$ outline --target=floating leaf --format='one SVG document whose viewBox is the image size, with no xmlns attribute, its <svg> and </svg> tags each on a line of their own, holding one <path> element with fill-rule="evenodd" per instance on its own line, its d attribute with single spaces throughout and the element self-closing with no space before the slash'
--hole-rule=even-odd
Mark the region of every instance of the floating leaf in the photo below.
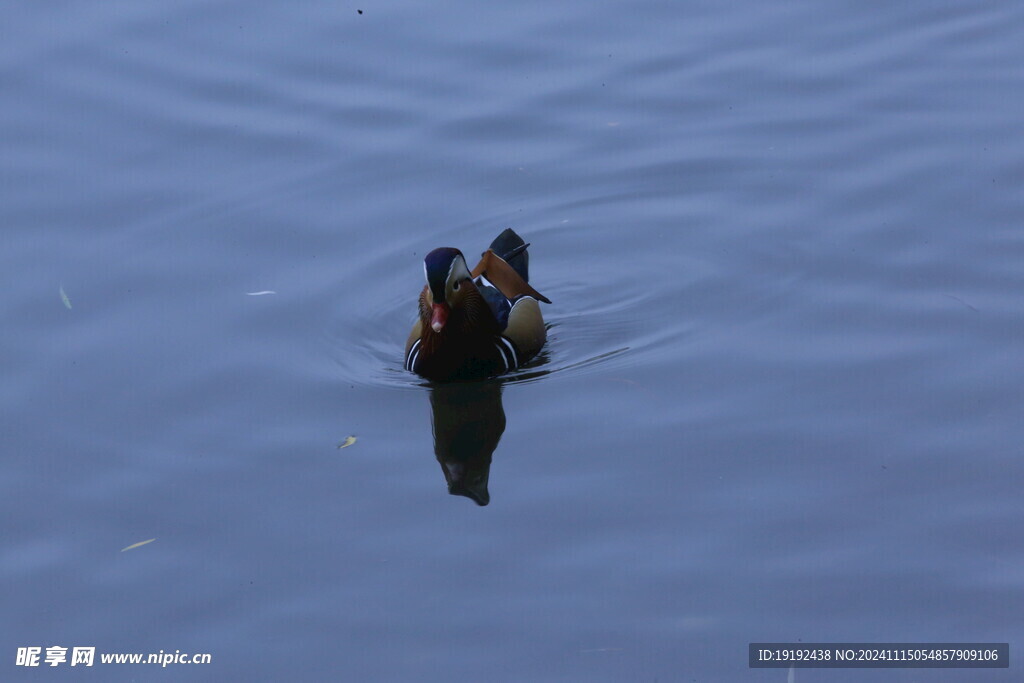
<svg viewBox="0 0 1024 683">
<path fill-rule="evenodd" d="M 123 548 L 120 552 L 124 552 L 128 550 L 134 549 L 152 542 L 156 540 L 156 538 L 152 538 L 147 540 L 136 543 Z"/>
<path fill-rule="evenodd" d="M 357 439 L 355 436 L 348 436 L 343 443 L 338 445 L 338 449 L 346 448 L 356 443 Z"/>
<path fill-rule="evenodd" d="M 61 284 L 59 290 L 60 296 L 63 303 L 68 310 L 72 309 L 72 305 Z"/>
<path fill-rule="evenodd" d="M 261 290 L 263 291 L 251 292 L 247 292 L 246 295 L 251 296 L 256 296 L 271 295 L 276 294 L 276 291 L 270 290 Z"/>
</svg>

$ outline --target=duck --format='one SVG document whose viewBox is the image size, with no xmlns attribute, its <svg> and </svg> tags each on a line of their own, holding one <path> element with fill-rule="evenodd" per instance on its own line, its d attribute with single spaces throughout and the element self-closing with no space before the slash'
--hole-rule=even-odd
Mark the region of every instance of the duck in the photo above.
<svg viewBox="0 0 1024 683">
<path fill-rule="evenodd" d="M 426 283 L 419 296 L 418 315 L 406 342 L 404 358 L 405 369 L 432 381 L 472 380 L 497 376 L 521 367 L 538 354 L 546 340 L 546 329 L 539 303 L 551 304 L 550 300 L 529 285 L 527 243 L 509 227 L 496 237 L 471 271 L 462 252 L 453 247 L 441 247 L 428 252 L 423 263 Z"/>
</svg>

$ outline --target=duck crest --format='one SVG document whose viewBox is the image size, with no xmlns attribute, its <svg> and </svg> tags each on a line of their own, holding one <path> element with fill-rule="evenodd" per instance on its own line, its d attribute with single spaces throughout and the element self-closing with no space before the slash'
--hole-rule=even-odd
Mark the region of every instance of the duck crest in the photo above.
<svg viewBox="0 0 1024 683">
<path fill-rule="evenodd" d="M 510 228 L 497 237 L 473 270 L 469 272 L 461 251 L 450 247 L 434 249 L 424 259 L 425 285 L 419 297 L 419 317 L 406 341 L 405 368 L 433 381 L 483 378 L 515 369 L 536 355 L 545 342 L 546 333 L 538 302 L 551 302 L 528 284 L 526 243 Z"/>
<path fill-rule="evenodd" d="M 442 303 L 445 299 L 445 286 L 458 259 L 464 259 L 462 253 L 457 249 L 449 247 L 441 247 L 430 252 L 424 260 L 424 271 L 428 286 L 433 296 L 434 301 Z"/>
</svg>

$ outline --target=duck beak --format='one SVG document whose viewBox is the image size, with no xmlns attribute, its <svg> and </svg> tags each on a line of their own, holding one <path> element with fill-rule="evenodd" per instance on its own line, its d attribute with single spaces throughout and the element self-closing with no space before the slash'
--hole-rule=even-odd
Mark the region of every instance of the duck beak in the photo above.
<svg viewBox="0 0 1024 683">
<path fill-rule="evenodd" d="M 431 328 L 436 332 L 440 332 L 447 320 L 450 309 L 446 304 L 440 303 L 434 303 L 432 309 Z"/>
</svg>

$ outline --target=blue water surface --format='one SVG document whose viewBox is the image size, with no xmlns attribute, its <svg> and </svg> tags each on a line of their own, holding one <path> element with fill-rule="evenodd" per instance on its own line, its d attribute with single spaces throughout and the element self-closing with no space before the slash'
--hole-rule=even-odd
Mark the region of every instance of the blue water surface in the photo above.
<svg viewBox="0 0 1024 683">
<path fill-rule="evenodd" d="M 142 2 L 11 4 L 0 23 L 0 321 L 0 468 L 0 679 L 111 681 L 1017 681 L 1024 644 L 1024 228 L 1024 5 L 1012 3 L 696 2 L 338 3 Z M 539 360 L 508 382 L 433 388 L 402 370 L 402 351 L 423 282 L 422 256 L 439 245 L 477 254 L 506 226 L 530 240 L 532 283 L 548 297 L 549 343 Z M 1009 670 L 796 670 L 747 668 L 748 642 L 1010 642 Z M 96 647 L 94 667 L 18 667 L 19 647 Z M 101 665 L 98 653 L 157 653 L 210 653 L 210 664 Z M 479 454 L 451 451 L 470 432 Z M 452 478 L 478 497 L 448 494 Z"/>
</svg>

